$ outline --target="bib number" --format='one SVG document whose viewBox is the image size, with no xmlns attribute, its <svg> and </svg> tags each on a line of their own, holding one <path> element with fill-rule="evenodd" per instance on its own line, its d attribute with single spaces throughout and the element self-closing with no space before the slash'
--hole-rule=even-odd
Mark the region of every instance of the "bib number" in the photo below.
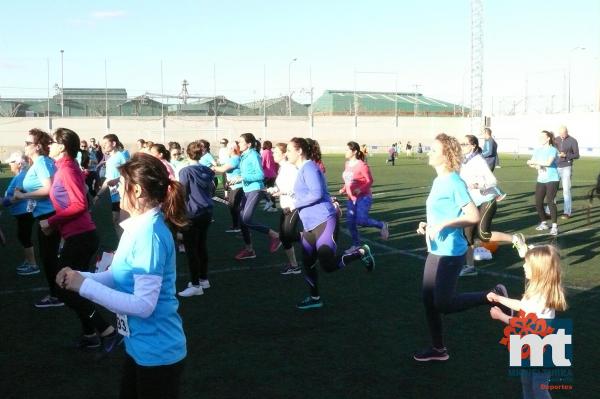
<svg viewBox="0 0 600 399">
<path fill-rule="evenodd" d="M 130 331 L 129 329 L 127 315 L 116 314 L 117 320 L 117 327 L 118 333 L 125 337 L 129 337 L 130 335 Z"/>
<path fill-rule="evenodd" d="M 26 210 L 28 213 L 32 213 L 34 210 L 36 206 L 36 201 L 34 200 L 28 200 L 27 203 Z"/>
</svg>

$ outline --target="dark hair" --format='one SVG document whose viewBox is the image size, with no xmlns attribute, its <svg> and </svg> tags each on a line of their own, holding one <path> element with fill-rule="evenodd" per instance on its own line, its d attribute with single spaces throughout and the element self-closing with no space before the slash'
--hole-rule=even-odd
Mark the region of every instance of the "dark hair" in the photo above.
<svg viewBox="0 0 600 399">
<path fill-rule="evenodd" d="M 272 142 L 268 140 L 265 140 L 262 145 L 262 149 L 265 150 L 271 150 L 273 147 Z"/>
<path fill-rule="evenodd" d="M 351 141 L 347 143 L 348 148 L 352 151 L 356 153 L 355 156 L 358 159 L 364 162 L 365 156 L 360 147 L 358 143 L 353 141 Z"/>
<path fill-rule="evenodd" d="M 29 133 L 33 138 L 33 144 L 38 146 L 38 154 L 47 156 L 49 152 L 49 147 L 53 140 L 51 136 L 46 132 L 40 129 L 34 128 L 29 131 Z"/>
<path fill-rule="evenodd" d="M 209 142 L 206 140 L 202 139 L 198 140 L 202 150 L 202 155 L 207 154 L 205 153 L 210 153 L 210 142 Z"/>
<path fill-rule="evenodd" d="M 490 128 L 486 127 L 485 129 L 484 127 L 484 132 L 490 135 L 491 137 L 492 133 L 492 130 Z"/>
<path fill-rule="evenodd" d="M 116 134 L 107 134 L 102 138 L 116 143 L 116 148 L 120 151 L 122 151 L 124 148 L 123 144 L 120 142 Z"/>
<path fill-rule="evenodd" d="M 202 151 L 202 147 L 199 141 L 195 141 L 190 143 L 189 143 L 187 147 L 186 152 L 189 158 L 196 161 L 200 159 L 203 154 Z"/>
<path fill-rule="evenodd" d="M 69 129 L 65 128 L 59 128 L 55 130 L 54 135 L 55 142 L 64 146 L 64 150 L 71 158 L 75 159 L 77 156 L 77 154 L 80 150 L 80 140 L 78 135 L 73 131 Z"/>
<path fill-rule="evenodd" d="M 154 144 L 151 148 L 158 152 L 162 157 L 162 159 L 168 162 L 171 160 L 171 155 L 170 153 L 163 144 Z"/>
<path fill-rule="evenodd" d="M 87 150 L 80 150 L 81 154 L 81 163 L 80 165 L 82 169 L 88 169 L 89 167 L 90 160 L 90 156 Z"/>
<path fill-rule="evenodd" d="M 137 140 L 137 142 L 142 144 L 142 147 L 145 143 L 145 140 L 141 138 Z"/>
<path fill-rule="evenodd" d="M 176 149 L 181 150 L 181 145 L 177 142 L 173 141 L 168 143 L 168 147 L 169 151 L 173 149 Z"/>
<path fill-rule="evenodd" d="M 482 153 L 482 149 L 480 148 L 478 139 L 476 136 L 472 135 L 467 135 L 465 136 L 469 144 L 474 146 L 475 148 L 474 152 L 478 154 Z"/>
<path fill-rule="evenodd" d="M 299 137 L 295 137 L 290 140 L 290 141 L 293 145 L 295 149 L 301 149 L 303 154 L 306 159 L 312 159 L 312 149 L 310 145 L 306 139 Z"/>
<path fill-rule="evenodd" d="M 186 211 L 184 197 L 184 189 L 179 182 L 169 179 L 169 175 L 166 169 L 160 160 L 146 153 L 138 152 L 133 155 L 131 159 L 120 167 L 119 170 L 125 181 L 124 191 L 127 198 L 133 205 L 136 201 L 135 194 L 135 185 L 138 184 L 142 187 L 142 197 L 146 199 L 151 205 L 156 206 L 161 204 L 161 208 L 164 214 L 166 223 L 172 228 L 180 228 L 187 225 Z"/>
<path fill-rule="evenodd" d="M 554 136 L 555 135 L 551 132 L 546 130 L 544 130 L 540 133 L 544 133 L 547 137 L 549 140 L 549 144 L 554 147 L 555 147 Z"/>
<path fill-rule="evenodd" d="M 319 142 L 310 138 L 306 138 L 307 143 L 310 147 L 310 159 L 316 162 L 316 163 L 320 163 L 322 159 L 322 156 L 320 147 Z"/>
<path fill-rule="evenodd" d="M 597 178 L 596 185 L 595 187 L 591 189 L 588 195 L 588 206 L 587 213 L 588 225 L 590 222 L 590 216 L 592 203 L 595 197 L 599 199 L 600 199 L 600 173 Z"/>
<path fill-rule="evenodd" d="M 257 141 L 255 137 L 252 133 L 244 133 L 240 135 L 240 139 L 241 138 L 253 148 L 257 147 L 256 146 Z"/>
</svg>

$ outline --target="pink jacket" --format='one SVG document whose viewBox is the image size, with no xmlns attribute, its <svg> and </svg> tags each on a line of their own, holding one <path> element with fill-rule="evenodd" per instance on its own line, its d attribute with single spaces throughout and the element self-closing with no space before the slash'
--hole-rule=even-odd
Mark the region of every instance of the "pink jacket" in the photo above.
<svg viewBox="0 0 600 399">
<path fill-rule="evenodd" d="M 271 150 L 266 149 L 261 151 L 260 156 L 261 154 L 262 166 L 265 178 L 275 178 L 277 175 L 278 165 L 275 161 Z"/>
<path fill-rule="evenodd" d="M 350 166 L 350 162 L 346 162 L 344 171 L 342 176 L 344 181 L 344 187 L 342 188 L 342 192 L 347 194 L 348 198 L 354 202 L 359 197 L 372 195 L 371 188 L 373 180 L 369 167 L 365 162 L 359 160 L 352 166 Z M 354 192 L 358 190 L 358 194 Z"/>
</svg>

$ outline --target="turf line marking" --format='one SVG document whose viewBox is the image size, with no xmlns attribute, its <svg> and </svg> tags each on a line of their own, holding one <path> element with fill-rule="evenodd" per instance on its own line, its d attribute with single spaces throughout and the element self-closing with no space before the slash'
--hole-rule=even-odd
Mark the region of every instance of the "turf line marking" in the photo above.
<svg viewBox="0 0 600 399">
<path fill-rule="evenodd" d="M 568 230 L 563 231 L 562 233 L 560 230 L 558 236 L 551 236 L 548 232 L 535 234 L 533 235 L 528 236 L 525 238 L 530 238 L 549 237 L 553 239 L 556 239 L 563 236 L 566 236 L 583 232 L 591 231 L 592 230 L 598 230 L 598 228 L 591 227 L 588 227 L 584 228 L 579 228 Z"/>
</svg>

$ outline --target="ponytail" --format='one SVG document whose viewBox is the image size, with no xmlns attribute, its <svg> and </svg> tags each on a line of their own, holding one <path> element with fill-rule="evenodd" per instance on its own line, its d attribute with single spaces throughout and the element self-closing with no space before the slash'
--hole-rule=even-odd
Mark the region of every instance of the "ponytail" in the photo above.
<svg viewBox="0 0 600 399">
<path fill-rule="evenodd" d="M 543 133 L 548 137 L 549 141 L 549 145 L 556 147 L 554 140 L 554 135 L 553 133 L 549 131 L 543 130 L 542 133 Z"/>
<path fill-rule="evenodd" d="M 311 154 L 309 159 L 313 160 L 317 164 L 321 163 L 322 157 L 321 151 L 319 143 L 315 140 L 310 138 L 306 138 L 306 140 L 309 146 L 310 154 Z"/>
<path fill-rule="evenodd" d="M 360 160 L 363 161 L 365 160 L 365 155 L 363 151 L 361 149 L 358 143 L 353 141 L 351 141 L 347 143 L 348 148 L 352 151 L 355 152 L 355 157 Z"/>
<path fill-rule="evenodd" d="M 188 220 L 186 214 L 185 195 L 183 186 L 178 182 L 170 179 L 166 195 L 161 207 L 165 218 L 165 222 L 173 229 L 179 229 L 186 226 L 188 224 Z"/>
<path fill-rule="evenodd" d="M 107 134 L 102 138 L 116 143 L 116 147 L 118 151 L 123 151 L 124 149 L 124 147 L 117 136 L 118 135 L 112 134 Z"/>
<path fill-rule="evenodd" d="M 295 137 L 290 140 L 290 141 L 295 149 L 300 149 L 302 150 L 302 154 L 306 160 L 314 160 L 313 157 L 311 145 L 309 143 L 306 139 L 299 137 Z"/>
</svg>

